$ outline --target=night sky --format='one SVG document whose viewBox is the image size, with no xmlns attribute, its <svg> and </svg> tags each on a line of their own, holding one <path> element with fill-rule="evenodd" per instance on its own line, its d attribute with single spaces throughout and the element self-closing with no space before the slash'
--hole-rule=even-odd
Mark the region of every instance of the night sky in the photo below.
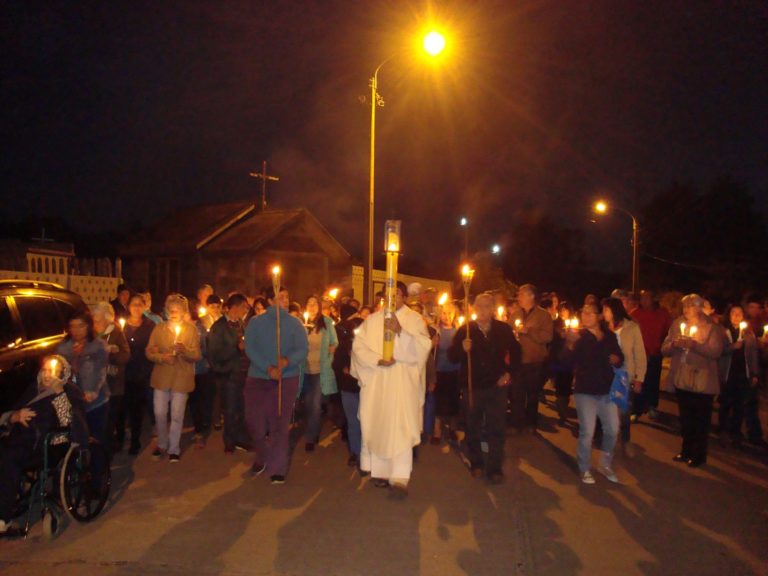
<svg viewBox="0 0 768 576">
<path fill-rule="evenodd" d="M 461 249 L 460 214 L 470 216 L 473 252 L 509 237 L 511 215 L 547 211 L 585 231 L 592 246 L 607 242 L 611 227 L 590 225 L 588 207 L 597 194 L 605 194 L 633 211 L 658 190 L 678 181 L 704 187 L 725 174 L 745 183 L 764 209 L 768 206 L 768 8 L 766 2 L 591 0 L 440 2 L 326 1 L 308 2 L 4 2 L 2 8 L 2 139 L 3 217 L 63 215 L 77 228 L 90 231 L 127 230 L 133 223 L 155 221 L 177 205 L 256 199 L 261 185 L 247 175 L 266 159 L 281 181 L 268 189 L 270 207 L 309 207 L 354 256 L 362 260 L 367 240 L 369 125 L 368 80 L 378 63 L 399 52 L 380 72 L 378 88 L 386 103 L 377 113 L 377 239 L 385 217 L 402 218 L 405 256 L 438 273 L 428 262 Z M 443 24 L 451 46 L 440 62 L 425 62 L 410 48 L 431 17 Z M 613 242 L 609 249 L 628 255 L 626 244 Z"/>
</svg>

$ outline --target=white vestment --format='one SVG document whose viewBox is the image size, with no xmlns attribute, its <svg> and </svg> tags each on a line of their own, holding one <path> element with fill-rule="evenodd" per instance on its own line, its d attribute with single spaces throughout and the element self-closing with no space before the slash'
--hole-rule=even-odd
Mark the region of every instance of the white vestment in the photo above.
<svg viewBox="0 0 768 576">
<path fill-rule="evenodd" d="M 377 365 L 383 354 L 384 311 L 380 311 L 370 315 L 360 327 L 354 339 L 351 360 L 351 375 L 359 380 L 360 390 L 359 415 L 362 433 L 361 468 L 371 472 L 373 477 L 388 479 L 409 479 L 412 463 L 412 448 L 420 443 L 425 392 L 425 376 L 426 362 L 432 346 L 424 320 L 419 314 L 403 306 L 395 313 L 403 330 L 395 338 L 394 354 L 395 364 L 387 367 Z"/>
</svg>

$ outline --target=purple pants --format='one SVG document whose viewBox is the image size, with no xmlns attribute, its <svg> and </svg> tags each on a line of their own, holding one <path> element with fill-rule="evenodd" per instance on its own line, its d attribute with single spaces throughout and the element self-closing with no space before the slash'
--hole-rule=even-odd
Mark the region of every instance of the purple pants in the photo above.
<svg viewBox="0 0 768 576">
<path fill-rule="evenodd" d="M 244 390 L 245 418 L 249 434 L 252 440 L 256 463 L 266 464 L 266 475 L 286 475 L 289 461 L 289 427 L 298 389 L 299 377 L 282 378 L 282 414 L 278 417 L 278 384 L 276 380 L 259 379 L 248 377 L 245 382 Z M 268 432 L 269 438 L 265 439 Z"/>
</svg>

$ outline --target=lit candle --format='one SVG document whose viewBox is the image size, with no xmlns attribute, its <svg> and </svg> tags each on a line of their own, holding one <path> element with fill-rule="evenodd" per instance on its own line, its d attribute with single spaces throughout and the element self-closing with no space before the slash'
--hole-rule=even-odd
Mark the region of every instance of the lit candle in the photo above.
<svg viewBox="0 0 768 576">
<path fill-rule="evenodd" d="M 768 324 L 766 324 L 763 328 L 763 338 L 768 338 Z"/>
<path fill-rule="evenodd" d="M 57 368 L 58 364 L 58 360 L 56 358 L 52 358 L 54 359 L 51 359 L 49 364 L 51 372 L 55 375 Z"/>
<path fill-rule="evenodd" d="M 206 307 L 202 306 L 198 308 L 198 316 L 201 317 L 205 316 L 207 314 L 207 310 Z"/>
<path fill-rule="evenodd" d="M 498 306 L 497 311 L 497 317 L 500 321 L 501 320 L 503 319 L 504 311 L 504 306 Z"/>
<path fill-rule="evenodd" d="M 458 325 L 461 326 L 463 325 L 465 321 L 465 317 L 463 315 L 458 317 Z"/>
<path fill-rule="evenodd" d="M 332 300 L 336 300 L 337 297 L 339 293 L 339 289 L 338 288 L 334 288 L 330 290 L 329 290 L 328 294 Z"/>
<path fill-rule="evenodd" d="M 519 329 L 518 330 L 522 327 L 522 321 L 518 318 L 519 319 L 515 319 L 514 323 L 515 329 Z"/>
<path fill-rule="evenodd" d="M 121 328 L 121 330 L 124 330 L 126 322 L 125 318 L 121 318 L 123 317 L 119 318 L 118 322 Z"/>
<path fill-rule="evenodd" d="M 683 337 L 685 335 L 686 329 L 687 328 L 686 323 L 682 322 L 680 325 L 680 333 Z"/>
<path fill-rule="evenodd" d="M 476 321 L 477 320 L 477 316 L 476 313 L 473 312 L 471 315 L 471 317 L 472 321 Z"/>
<path fill-rule="evenodd" d="M 180 335 L 181 330 L 181 326 L 182 325 L 178 324 L 174 326 L 174 330 L 175 334 L 174 343 L 175 345 L 177 343 Z"/>
<path fill-rule="evenodd" d="M 572 318 L 570 324 L 570 328 L 573 330 L 578 330 L 579 326 L 579 322 L 578 318 Z"/>
<path fill-rule="evenodd" d="M 689 335 L 692 339 L 694 337 L 697 332 L 698 331 L 697 326 L 691 326 L 689 330 Z"/>
<path fill-rule="evenodd" d="M 569 319 L 565 319 L 564 321 L 564 325 L 566 329 L 569 329 L 571 325 L 571 320 Z"/>
<path fill-rule="evenodd" d="M 748 327 L 748 325 L 746 321 L 742 321 L 739 325 L 739 333 L 738 340 L 742 340 L 743 338 L 743 334 L 744 330 Z"/>
<path fill-rule="evenodd" d="M 304 324 L 307 325 L 309 324 L 309 312 L 305 311 L 303 314 L 304 320 Z"/>
<path fill-rule="evenodd" d="M 444 292 L 445 293 L 442 293 L 438 301 L 438 305 L 442 307 L 443 306 L 445 305 L 448 299 L 448 293 Z"/>
</svg>

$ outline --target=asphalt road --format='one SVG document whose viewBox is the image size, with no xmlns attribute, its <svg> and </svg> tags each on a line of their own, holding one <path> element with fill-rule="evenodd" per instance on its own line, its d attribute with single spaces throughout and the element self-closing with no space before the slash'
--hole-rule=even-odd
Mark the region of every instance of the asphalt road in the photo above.
<svg viewBox="0 0 768 576">
<path fill-rule="evenodd" d="M 0 573 L 6 576 L 68 575 L 443 575 L 716 575 L 768 575 L 768 465 L 762 453 L 721 448 L 713 437 L 709 465 L 693 470 L 671 461 L 678 448 L 673 403 L 664 401 L 665 418 L 659 423 L 638 423 L 632 431 L 639 451 L 635 459 L 617 458 L 616 470 L 623 484 L 614 486 L 598 475 L 596 486 L 582 486 L 574 465 L 575 428 L 556 428 L 552 410 L 544 406 L 544 430 L 539 437 L 511 435 L 507 442 L 506 483 L 495 487 L 470 477 L 457 454 L 445 447 L 422 446 L 407 501 L 394 501 L 346 466 L 346 447 L 327 424 L 323 441 L 313 454 L 305 454 L 302 442 L 294 453 L 287 484 L 271 486 L 267 478 L 243 478 L 251 460 L 245 452 L 226 457 L 217 432 L 203 449 L 187 448 L 179 465 L 152 461 L 146 449 L 135 460 L 121 454 L 115 460 L 113 495 L 106 511 L 90 525 L 68 524 L 54 541 L 46 541 L 37 522 L 27 540 L 0 541 Z"/>
</svg>

